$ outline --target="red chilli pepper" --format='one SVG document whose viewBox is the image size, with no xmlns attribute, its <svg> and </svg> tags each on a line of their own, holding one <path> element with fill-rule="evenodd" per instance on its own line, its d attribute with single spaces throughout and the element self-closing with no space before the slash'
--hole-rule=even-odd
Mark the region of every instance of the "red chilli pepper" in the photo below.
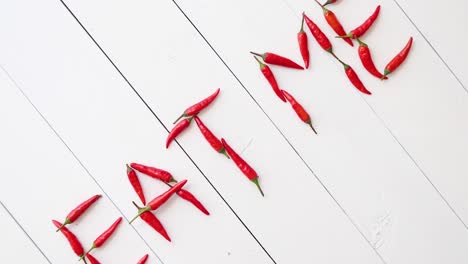
<svg viewBox="0 0 468 264">
<path fill-rule="evenodd" d="M 281 66 L 289 68 L 299 69 L 303 70 L 304 68 L 293 61 L 289 59 L 279 55 L 273 53 L 267 52 L 262 54 L 254 52 L 249 52 L 252 54 L 256 56 L 262 57 L 262 58 L 265 62 L 270 64 L 275 65 Z"/>
<path fill-rule="evenodd" d="M 100 264 L 100 263 L 95 257 L 88 253 L 86 256 L 90 262 L 92 264 Z"/>
<path fill-rule="evenodd" d="M 404 62 L 408 55 L 410 51 L 412 46 L 413 38 L 411 37 L 405 47 L 389 62 L 385 68 L 384 73 L 384 77 L 391 73 L 395 70 Z"/>
<path fill-rule="evenodd" d="M 147 253 L 146 255 L 145 255 L 139 260 L 137 264 L 145 264 L 149 256 Z"/>
<path fill-rule="evenodd" d="M 121 222 L 122 221 L 122 217 L 119 217 L 113 224 L 100 235 L 95 239 L 92 246 L 86 253 L 86 255 L 92 251 L 93 250 L 102 246 L 115 232 L 115 231 Z M 84 257 L 83 255 L 82 259 Z"/>
<path fill-rule="evenodd" d="M 191 203 L 196 207 L 202 212 L 206 215 L 210 215 L 210 213 L 208 211 L 198 199 L 190 192 L 184 189 L 180 189 L 182 190 L 177 191 L 177 195 L 183 199 Z M 166 183 L 169 187 L 173 187 L 172 186 Z"/>
<path fill-rule="evenodd" d="M 182 132 L 189 126 L 193 118 L 194 117 L 190 117 L 188 118 L 183 120 L 176 124 L 169 134 L 166 141 L 166 148 L 168 148 L 173 140 Z"/>
<path fill-rule="evenodd" d="M 346 74 L 348 78 L 355 87 L 360 91 L 365 94 L 371 95 L 371 92 L 366 89 L 366 88 L 353 69 L 353 68 L 346 64 L 343 64 Z"/>
<path fill-rule="evenodd" d="M 167 183 L 168 182 L 176 182 L 171 173 L 167 171 L 157 168 L 144 165 L 136 163 L 132 163 L 131 162 L 130 167 L 138 171 L 139 172 L 149 176 L 155 179 L 160 180 Z"/>
<path fill-rule="evenodd" d="M 64 226 L 59 222 L 55 220 L 52 220 L 53 224 L 58 228 L 60 228 L 60 230 L 65 237 L 67 239 L 75 254 L 80 257 L 84 256 L 84 250 L 81 244 L 78 239 L 68 228 Z"/>
<path fill-rule="evenodd" d="M 302 19 L 301 26 L 300 30 L 297 35 L 300 52 L 302 56 L 306 70 L 309 66 L 310 57 L 308 45 L 308 38 L 303 28 L 304 22 L 304 16 Z"/>
<path fill-rule="evenodd" d="M 143 204 L 146 205 L 146 201 L 145 197 L 141 184 L 135 171 L 127 164 L 126 165 L 127 171 L 127 175 L 130 182 L 135 192 L 136 192 L 140 199 Z"/>
<path fill-rule="evenodd" d="M 168 234 L 164 227 L 157 217 L 151 212 L 149 211 L 145 211 L 147 212 L 143 212 L 140 216 L 140 218 L 150 226 L 157 232 L 162 235 L 165 239 L 171 242 L 171 239 Z M 133 204 L 139 209 L 137 210 L 142 210 L 142 208 L 138 206 L 134 201 Z"/>
<path fill-rule="evenodd" d="M 373 61 L 370 50 L 368 46 L 368 45 L 363 42 L 358 38 L 356 38 L 360 46 L 359 45 L 358 51 L 359 57 L 365 69 L 371 74 L 376 77 L 380 79 L 383 78 L 388 79 L 382 75 L 377 69 Z"/>
<path fill-rule="evenodd" d="M 254 169 L 233 150 L 223 138 L 222 137 L 222 142 L 227 152 L 237 166 L 247 178 L 255 184 L 259 190 L 262 196 L 264 196 L 264 194 L 260 186 L 258 179 L 258 175 Z"/>
<path fill-rule="evenodd" d="M 212 147 L 213 149 L 219 153 L 224 154 L 229 160 L 229 156 L 228 156 L 222 143 L 205 125 L 196 115 L 194 118 L 198 127 L 200 131 L 204 137 Z"/>
<path fill-rule="evenodd" d="M 312 124 L 312 120 L 311 120 L 310 116 L 301 104 L 299 104 L 295 98 L 285 90 L 282 90 L 282 91 L 296 113 L 301 120 L 305 123 L 309 124 L 315 134 L 317 134 L 316 130 L 315 129 Z"/>
<path fill-rule="evenodd" d="M 316 3 L 321 6 L 325 18 L 327 22 L 334 31 L 338 36 L 346 35 L 346 31 L 344 29 L 342 25 L 334 13 L 323 6 L 316 0 L 315 1 Z M 348 38 L 344 38 L 344 41 L 348 43 L 349 45 L 353 47 L 354 46 L 352 40 Z"/>
<path fill-rule="evenodd" d="M 349 33 L 345 35 L 340 35 L 339 38 L 351 38 L 353 39 L 358 38 L 365 34 L 367 30 L 371 27 L 377 18 L 379 14 L 380 10 L 380 4 L 375 10 L 373 14 L 362 24 L 360 26 L 353 30 Z"/>
<path fill-rule="evenodd" d="M 80 204 L 68 214 L 63 225 L 59 227 L 56 231 L 58 231 L 65 226 L 72 223 L 78 219 L 88 208 L 100 198 L 101 198 L 101 195 L 94 195 L 94 196 L 85 201 Z"/>
<path fill-rule="evenodd" d="M 143 213 L 147 211 L 153 211 L 157 209 L 162 205 L 175 193 L 182 189 L 182 187 L 186 184 L 187 180 L 183 180 L 173 186 L 173 187 L 162 194 L 158 196 L 151 201 L 144 207 L 139 210 L 137 215 L 129 222 L 130 224 Z"/>
<path fill-rule="evenodd" d="M 324 33 L 321 30 L 308 16 L 303 13 L 306 23 L 310 30 L 312 34 L 320 46 L 326 51 L 331 53 L 332 51 L 332 47 L 331 43 Z"/>
<path fill-rule="evenodd" d="M 260 69 L 262 73 L 269 83 L 276 95 L 284 102 L 286 102 L 286 100 L 281 92 L 273 73 L 269 67 L 269 66 L 261 62 L 258 58 L 254 56 L 255 60 L 259 63 Z"/>
<path fill-rule="evenodd" d="M 207 107 L 215 100 L 218 95 L 220 91 L 220 88 L 218 88 L 213 94 L 199 102 L 191 106 L 184 111 L 184 112 L 173 124 L 177 123 L 181 118 L 186 117 L 192 116 L 197 114 L 201 111 Z"/>
</svg>

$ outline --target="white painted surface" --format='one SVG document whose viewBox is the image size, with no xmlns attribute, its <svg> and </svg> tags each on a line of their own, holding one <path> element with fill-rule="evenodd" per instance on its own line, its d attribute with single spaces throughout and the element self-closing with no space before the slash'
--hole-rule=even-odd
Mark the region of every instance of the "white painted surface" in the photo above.
<svg viewBox="0 0 468 264">
<path fill-rule="evenodd" d="M 106 193 L 89 214 L 72 227 L 86 246 L 120 214 L 129 219 L 136 213 L 130 201 L 137 199 L 125 178 L 124 163 L 134 161 L 157 165 L 173 172 L 176 178 L 189 178 L 188 189 L 198 196 L 213 215 L 206 217 L 184 201 L 174 200 L 157 214 L 174 240 L 169 244 L 139 221 L 132 228 L 125 222 L 107 248 L 95 253 L 105 263 L 133 263 L 146 252 L 152 253 L 151 263 L 299 263 L 304 262 L 337 263 L 463 263 L 467 261 L 468 232 L 461 221 L 468 221 L 467 184 L 468 110 L 466 92 L 393 1 L 381 1 L 382 12 L 378 22 L 364 39 L 371 47 L 379 69 L 404 45 L 410 35 L 415 37 L 414 48 L 407 62 L 385 83 L 373 79 L 363 70 L 353 49 L 339 40 L 332 39 L 336 53 L 353 66 L 374 95 L 365 97 L 358 94 L 345 78 L 341 66 L 321 50 L 309 34 L 313 67 L 305 73 L 274 68 L 281 86 L 291 91 L 312 114 L 319 136 L 313 135 L 309 128 L 299 122 L 290 107 L 277 100 L 261 76 L 248 50 L 274 51 L 301 61 L 295 40 L 301 11 L 305 10 L 329 36 L 333 34 L 322 19 L 319 7 L 311 1 L 176 1 L 181 10 L 171 1 L 142 1 L 137 4 L 126 1 L 66 1 L 69 7 L 159 118 L 159 122 L 59 1 L 20 1 L 1 3 L 0 13 L 1 33 L 6 40 L 1 45 L 0 62 L 19 86 L 1 72 L 0 119 L 4 128 L 0 140 L 0 157 L 5 163 L 0 190 L 0 199 L 52 263 L 68 263 L 76 260 L 71 251 L 64 239 L 54 232 L 50 220 L 63 217 L 76 203 L 95 193 Z M 215 133 L 226 138 L 258 171 L 267 197 L 261 198 L 255 189 L 228 160 L 212 151 L 194 126 L 178 139 L 184 151 L 175 143 L 165 151 L 164 141 L 173 120 L 188 105 L 218 88 L 223 90 L 214 105 L 200 116 Z M 369 0 L 352 0 L 331 7 L 347 26 L 357 24 L 370 13 L 377 2 Z M 147 198 L 158 195 L 165 187 L 149 179 L 143 179 Z M 185 13 L 230 69 L 233 75 L 180 11 Z M 29 199 L 27 192 L 39 204 L 30 210 L 20 210 Z M 36 262 L 46 260 L 42 255 L 24 254 L 24 258 Z M 1 215 L 1 221 L 12 221 Z M 7 244 L 0 239 L 0 248 Z"/>
</svg>

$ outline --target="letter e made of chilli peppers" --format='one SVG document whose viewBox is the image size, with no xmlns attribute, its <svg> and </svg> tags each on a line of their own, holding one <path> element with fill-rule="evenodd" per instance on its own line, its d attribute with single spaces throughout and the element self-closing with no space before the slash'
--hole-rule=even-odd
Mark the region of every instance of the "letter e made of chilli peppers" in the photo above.
<svg viewBox="0 0 468 264">
<path fill-rule="evenodd" d="M 256 185 L 262 196 L 264 196 L 264 194 L 258 180 L 259 178 L 257 172 L 244 160 L 230 147 L 226 141 L 222 138 L 222 142 L 228 154 L 236 165 L 247 178 Z"/>
</svg>

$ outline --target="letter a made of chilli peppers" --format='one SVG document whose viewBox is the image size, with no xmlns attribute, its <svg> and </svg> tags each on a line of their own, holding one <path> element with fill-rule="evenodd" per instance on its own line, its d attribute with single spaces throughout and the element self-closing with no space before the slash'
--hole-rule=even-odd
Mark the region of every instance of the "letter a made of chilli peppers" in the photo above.
<svg viewBox="0 0 468 264">
<path fill-rule="evenodd" d="M 177 181 L 173 178 L 172 174 L 167 171 L 157 168 L 144 165 L 136 163 L 132 163 L 131 162 L 130 167 L 138 171 L 139 172 L 158 180 L 160 180 L 167 183 L 170 182 L 175 182 Z"/>
<path fill-rule="evenodd" d="M 310 126 L 315 134 L 317 134 L 316 130 L 315 129 L 312 124 L 312 120 L 311 120 L 310 116 L 301 104 L 299 104 L 293 96 L 286 91 L 284 90 L 282 90 L 282 91 L 294 110 L 298 116 L 302 121 Z"/>
<path fill-rule="evenodd" d="M 209 215 L 210 213 L 208 211 L 198 199 L 190 192 L 184 189 L 179 189 L 181 190 L 177 191 L 177 195 L 183 199 L 191 203 L 196 207 L 202 212 L 206 215 Z M 166 183 L 169 187 L 173 187 L 170 184 Z"/>
<path fill-rule="evenodd" d="M 383 74 L 378 71 L 373 61 L 370 50 L 368 46 L 368 45 L 363 42 L 358 38 L 356 38 L 360 46 L 359 45 L 358 51 L 359 57 L 365 69 L 371 74 L 379 79 L 383 78 L 387 79 L 383 75 Z"/>
<path fill-rule="evenodd" d="M 152 200 L 144 207 L 139 210 L 137 215 L 129 222 L 130 224 L 143 213 L 149 211 L 153 211 L 157 209 L 162 205 L 175 193 L 182 189 L 182 187 L 186 184 L 187 180 L 183 180 L 174 185 L 174 186 L 162 194 L 158 196 Z"/>
<path fill-rule="evenodd" d="M 276 95 L 284 102 L 286 102 L 286 100 L 281 92 L 273 73 L 269 67 L 269 66 L 261 62 L 258 58 L 254 56 L 255 60 L 259 63 L 260 69 L 262 73 L 267 80 L 271 86 Z"/>
<path fill-rule="evenodd" d="M 304 19 L 312 34 L 320 46 L 326 51 L 331 53 L 332 51 L 332 47 L 331 43 L 324 33 L 321 30 L 308 16 L 303 13 Z"/>
<path fill-rule="evenodd" d="M 380 10 L 380 4 L 375 10 L 373 14 L 362 24 L 355 29 L 353 30 L 349 33 L 345 35 L 341 35 L 338 37 L 343 38 L 351 38 L 353 39 L 358 38 L 365 34 L 367 31 L 373 24 L 377 18 L 379 14 Z"/>
<path fill-rule="evenodd" d="M 184 119 L 176 124 L 169 134 L 166 141 L 166 148 L 168 148 L 173 140 L 182 132 L 189 126 L 193 118 L 194 117 L 190 117 L 186 119 Z"/>
<path fill-rule="evenodd" d="M 189 117 L 197 114 L 201 111 L 207 107 L 215 100 L 218 95 L 220 91 L 220 88 L 218 88 L 213 94 L 199 102 L 187 108 L 183 113 L 173 124 L 177 123 L 181 118 L 185 117 Z"/>
<path fill-rule="evenodd" d="M 88 208 L 100 198 L 101 198 L 101 195 L 94 195 L 94 196 L 85 201 L 80 204 L 67 215 L 65 221 L 62 226 L 61 226 L 56 230 L 58 231 L 65 226 L 72 223 L 78 219 Z"/>
<path fill-rule="evenodd" d="M 145 206 L 146 204 L 146 200 L 144 194 L 143 189 L 136 173 L 128 164 L 126 165 L 127 171 L 127 175 L 130 182 L 134 190 L 139 197 L 141 201 Z"/>
<path fill-rule="evenodd" d="M 282 56 L 273 53 L 267 52 L 262 54 L 254 52 L 249 52 L 252 54 L 256 56 L 262 57 L 265 63 L 281 66 L 289 68 L 299 69 L 303 70 L 304 68 L 291 60 Z"/>
<path fill-rule="evenodd" d="M 81 244 L 78 239 L 68 228 L 64 226 L 59 222 L 55 220 L 52 220 L 53 224 L 58 228 L 60 228 L 60 230 L 65 237 L 68 241 L 74 252 L 77 256 L 82 257 L 84 256 L 84 250 Z"/>
<path fill-rule="evenodd" d="M 146 255 L 145 255 L 139 260 L 137 264 L 145 264 L 149 256 L 147 253 Z"/>
<path fill-rule="evenodd" d="M 327 22 L 334 31 L 338 36 L 346 35 L 346 31 L 344 29 L 342 25 L 334 13 L 323 6 L 316 0 L 315 1 L 316 3 L 321 6 L 325 18 Z M 354 46 L 352 40 L 348 38 L 344 38 L 344 41 L 348 43 L 350 46 Z"/>
<path fill-rule="evenodd" d="M 227 152 L 232 159 L 236 165 L 242 172 L 246 177 L 256 185 L 262 196 L 264 196 L 264 194 L 260 186 L 258 179 L 258 175 L 254 169 L 245 161 L 230 147 L 226 141 L 222 138 L 222 142 Z"/>
<path fill-rule="evenodd" d="M 100 263 L 95 257 L 88 253 L 87 255 L 86 253 L 86 256 L 90 262 L 92 264 L 100 264 Z"/>
<path fill-rule="evenodd" d="M 164 227 L 157 217 L 151 212 L 149 211 L 145 211 L 147 212 L 143 212 L 140 216 L 140 218 L 150 226 L 157 232 L 162 235 L 165 239 L 171 242 L 171 239 L 168 234 Z M 141 210 L 142 208 L 138 206 L 134 201 L 133 204 L 138 208 L 136 209 Z"/>
<path fill-rule="evenodd" d="M 413 38 L 411 37 L 404 48 L 398 53 L 396 57 L 395 57 L 389 62 L 385 68 L 384 73 L 384 77 L 391 73 L 395 70 L 404 62 L 408 55 L 410 51 L 412 46 Z"/>
<path fill-rule="evenodd" d="M 121 222 L 122 221 L 122 217 L 119 217 L 111 226 L 95 239 L 92 246 L 86 253 L 87 254 L 91 252 L 93 250 L 102 246 L 115 232 L 115 231 Z M 84 258 L 84 256 L 81 257 Z"/>
<path fill-rule="evenodd" d="M 297 35 L 300 52 L 302 56 L 306 70 L 309 66 L 310 57 L 308 43 L 308 38 L 303 28 L 304 24 L 304 17 L 302 17 L 301 27 L 300 30 Z"/>
<path fill-rule="evenodd" d="M 202 134 L 207 141 L 212 147 L 215 151 L 224 155 L 229 159 L 229 156 L 228 156 L 222 143 L 205 125 L 196 115 L 194 118 L 199 129 Z"/>
</svg>

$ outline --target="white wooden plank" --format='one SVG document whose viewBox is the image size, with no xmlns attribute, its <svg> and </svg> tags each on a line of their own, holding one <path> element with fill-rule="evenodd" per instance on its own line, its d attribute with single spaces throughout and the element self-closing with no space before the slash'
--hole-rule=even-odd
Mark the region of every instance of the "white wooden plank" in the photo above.
<svg viewBox="0 0 468 264">
<path fill-rule="evenodd" d="M 225 216 L 219 201 L 200 174 L 188 162 L 176 145 L 168 151 L 164 150 L 165 133 L 146 109 L 68 14 L 59 11 L 60 5 L 28 3 L 33 6 L 19 14 L 16 19 L 4 14 L 5 19 L 15 22 L 15 32 L 37 32 L 41 39 L 30 33 L 18 35 L 7 29 L 1 33 L 9 37 L 8 45 L 18 48 L 16 55 L 1 53 L 2 60 L 30 97 L 90 171 L 127 215 L 133 215 L 128 184 L 116 179 L 123 173 L 121 165 L 131 159 L 159 164 L 179 175 L 189 178 L 195 191 L 213 212 L 213 217 L 197 219 L 197 226 L 186 221 L 200 217 L 189 207 L 178 215 L 164 212 L 160 218 L 175 225 L 168 230 L 176 235 L 173 246 L 145 237 L 160 253 L 164 261 L 178 263 L 190 259 L 195 262 L 214 263 L 268 263 L 252 240 L 244 241 L 245 231 L 230 226 L 231 215 Z M 253 185 L 248 182 L 228 160 L 212 152 L 193 127 L 181 140 L 208 177 L 278 263 L 298 262 L 308 259 L 319 262 L 336 263 L 382 263 L 322 188 L 270 123 L 227 73 L 186 23 L 171 3 L 154 3 L 152 7 L 134 18 L 153 19 L 152 26 L 162 22 L 183 28 L 186 39 L 174 39 L 148 54 L 148 58 L 155 59 L 155 52 L 164 52 L 161 60 L 154 60 L 155 66 L 141 65 L 140 71 L 157 72 L 158 76 L 148 75 L 149 81 L 146 85 L 153 87 L 162 101 L 173 101 L 173 107 L 155 108 L 167 126 L 184 105 L 212 91 L 216 84 L 224 90 L 214 107 L 202 117 L 215 132 L 226 136 L 235 148 L 241 149 L 253 140 L 244 155 L 260 173 L 267 197 L 261 198 Z M 182 55 L 174 52 L 189 52 L 180 49 L 180 41 L 191 47 L 194 53 L 207 58 L 203 64 L 207 74 L 190 72 L 188 67 L 196 68 L 192 57 L 186 61 L 180 61 Z M 47 20 L 39 19 L 33 24 L 20 23 L 22 17 L 36 18 L 44 12 L 33 12 L 28 10 L 47 10 Z M 134 12 L 123 2 L 113 4 L 113 10 Z M 176 93 L 168 93 L 168 87 L 183 87 Z M 174 96 L 186 93 L 180 106 Z M 176 69 L 184 70 L 189 76 L 178 75 Z M 151 39 L 146 45 L 153 45 L 159 39 Z M 39 66 L 47 60 L 47 70 Z M 170 64 L 168 55 L 178 62 Z M 169 32 L 174 29 L 168 29 L 163 34 L 170 36 Z M 151 13 L 156 10 L 162 10 L 156 15 Z M 240 103 L 243 110 L 236 111 Z M 182 81 L 173 85 L 169 82 Z M 177 48 L 167 53 L 169 48 Z M 23 45 L 32 42 L 36 45 Z"/>
<path fill-rule="evenodd" d="M 468 45 L 468 36 L 464 33 L 465 28 L 468 23 L 468 19 L 466 15 L 468 8 L 468 2 L 463 0 L 441 1 L 406 0 L 395 0 L 401 7 L 411 20 L 422 33 L 448 66 L 459 79 L 466 90 L 468 86 L 468 72 L 465 65 L 468 60 L 468 51 L 466 48 Z"/>
<path fill-rule="evenodd" d="M 36 112 L 3 71 L 0 71 L 1 92 L 0 99 L 0 118 L 2 125 L 2 137 L 0 137 L 0 157 L 4 162 L 2 169 L 3 175 L 9 175 L 3 178 L 0 187 L 1 200 L 23 228 L 41 249 L 52 263 L 68 263 L 79 260 L 61 234 L 56 232 L 51 220 L 55 219 L 62 221 L 68 211 L 78 203 L 91 196 L 101 192 L 68 150 Z M 118 263 L 131 263 L 137 261 L 138 257 L 149 251 L 146 245 L 129 225 L 124 222 L 115 235 L 114 239 L 109 240 L 103 248 L 96 251 L 95 255 L 103 262 Z M 84 216 L 69 228 L 77 235 L 84 248 L 89 248 L 95 238 L 119 216 L 119 212 L 115 209 L 107 198 L 102 199 Z M 156 256 L 151 256 L 153 263 L 158 263 Z M 125 254 L 115 254 L 115 252 L 125 252 Z M 13 249 L 8 246 L 8 251 Z"/>
<path fill-rule="evenodd" d="M 385 127 L 348 83 L 339 65 L 313 45 L 313 56 L 314 74 L 301 74 L 285 70 L 278 70 L 283 84 L 288 83 L 288 87 L 300 98 L 313 98 L 304 102 L 317 118 L 317 126 L 321 134 L 319 138 L 311 136 L 307 128 L 299 125 L 287 108 L 274 99 L 258 72 L 256 64 L 248 54 L 249 50 L 267 49 L 288 55 L 299 61 L 299 55 L 292 56 L 290 50 L 296 50 L 295 34 L 299 23 L 298 17 L 288 10 L 288 6 L 278 1 L 240 1 L 232 2 L 202 1 L 178 1 L 197 26 L 205 35 L 269 115 L 277 124 L 310 165 L 322 178 L 366 235 L 385 257 L 388 262 L 413 261 L 431 263 L 446 261 L 457 261 L 468 258 L 466 251 L 460 246 L 467 238 L 466 230 Z M 219 72 L 204 65 L 213 57 L 204 52 L 208 47 L 195 49 L 189 37 L 184 38 L 190 31 L 184 27 L 178 30 L 176 21 L 168 22 L 166 16 L 168 9 L 160 7 L 166 3 L 147 3 L 137 6 L 114 3 L 112 10 L 106 8 L 110 3 L 78 2 L 68 1 L 83 22 L 130 79 L 167 124 L 180 110 L 166 105 L 177 100 L 184 100 L 180 105 L 185 105 L 192 100 L 179 99 L 182 93 L 191 99 L 197 90 L 217 83 Z M 201 61 L 204 69 L 209 69 L 210 80 L 194 83 L 198 76 Z M 422 64 L 410 60 L 406 65 L 407 71 L 399 71 L 400 78 L 404 78 L 404 72 L 411 73 Z M 402 44 L 394 37 L 384 48 L 390 50 L 398 50 Z M 381 85 L 378 81 L 363 77 L 377 94 Z M 160 96 L 166 87 L 178 87 L 182 92 Z M 202 151 L 187 143 L 187 150 L 195 157 L 200 157 Z M 245 112 L 249 99 L 242 93 L 237 104 L 242 105 Z M 224 112 L 223 117 L 234 128 L 235 117 Z M 321 12 L 310 4 L 312 17 L 319 18 Z M 138 14 L 138 19 L 122 20 L 125 14 Z M 350 60 L 359 73 L 363 74 L 355 58 Z M 173 70 L 174 76 L 163 76 L 153 73 L 162 72 L 167 75 L 168 70 Z M 406 23 L 398 28 L 410 32 L 412 27 Z M 396 89 L 396 82 L 389 82 L 388 89 Z M 208 164 L 212 160 L 206 161 L 194 158 L 201 164 Z M 178 74 L 183 70 L 185 78 L 181 81 Z M 129 45 L 135 47 L 132 53 L 127 52 Z M 343 45 L 337 52 L 341 55 L 345 49 Z M 240 129 L 236 136 L 242 137 Z M 103 23 L 101 16 L 108 18 Z M 306 90 L 299 87 L 314 87 Z M 158 32 L 152 36 L 147 32 Z M 171 36 L 167 40 L 160 36 Z M 289 35 L 291 40 L 283 40 Z M 362 15 L 365 11 L 355 12 Z M 191 79 L 190 86 L 186 80 Z M 200 165 L 204 168 L 211 165 Z"/>
<path fill-rule="evenodd" d="M 0 202 L 0 234 L 1 232 L 0 241 L 0 258 L 4 263 L 35 263 L 42 264 L 49 263 L 47 260 L 34 245 L 32 242 L 9 214 Z"/>
<path fill-rule="evenodd" d="M 2 9 L 2 18 L 11 23 L 13 27 L 1 32 L 11 37 L 6 50 L 19 47 L 14 58 L 2 51 L 1 57 L 7 68 L 11 68 L 20 86 L 27 91 L 53 126 L 57 125 L 59 133 L 103 188 L 128 218 L 136 214 L 136 210 L 130 202 L 136 198 L 126 178 L 124 163 L 135 160 L 151 164 L 155 163 L 174 172 L 177 177 L 190 179 L 187 188 L 195 194 L 213 214 L 207 218 L 187 202 L 176 199 L 157 214 L 175 243 L 168 243 L 139 220 L 134 224 L 146 241 L 165 263 L 181 263 L 191 261 L 199 263 L 245 263 L 251 261 L 257 263 L 272 263 L 267 256 L 204 179 L 189 162 L 180 150 L 168 155 L 153 138 L 164 138 L 165 132 L 84 34 L 73 19 L 58 2 L 38 3 L 31 1 L 19 1 Z M 29 175 L 35 172 L 46 172 L 55 162 L 54 170 L 43 177 L 36 177 L 24 191 L 35 195 L 41 204 L 30 211 L 23 211 L 20 205 L 26 202 L 15 189 L 6 190 L 6 186 L 18 186 L 28 178 L 19 174 L 6 182 L 1 191 L 19 219 L 27 225 L 36 240 L 53 254 L 63 241 L 58 240 L 50 225 L 50 217 L 63 215 L 56 212 L 66 212 L 70 206 L 98 191 L 90 179 L 60 144 L 54 144 L 55 138 L 47 140 L 45 131 L 39 131 L 25 140 L 22 133 L 39 130 L 28 119 L 23 128 L 11 128 L 2 140 L 10 140 L 1 157 L 9 162 L 11 175 L 23 162 L 31 160 Z M 124 223 L 121 238 L 113 240 L 112 249 L 95 255 L 112 263 L 130 263 L 143 254 L 143 241 L 139 240 L 128 224 Z M 83 232 L 85 244 L 90 245 L 94 236 L 115 218 L 115 209 L 103 201 L 108 207 L 93 211 L 94 228 L 90 229 L 83 219 L 78 230 Z M 148 199 L 168 188 L 147 179 L 144 183 Z M 2 96 L 2 107 L 10 108 L 18 103 L 6 94 Z M 34 146 L 34 150 L 24 154 L 28 145 Z M 47 19 L 39 19 L 44 13 L 48 14 Z M 23 142 L 10 141 L 13 136 Z M 6 117 L 7 128 L 12 121 Z M 39 67 L 47 60 L 47 67 Z M 36 45 L 23 45 L 35 41 Z M 61 258 L 71 257 L 62 253 Z M 22 8 L 27 2 L 29 9 Z M 44 188 L 52 189 L 43 193 Z M 121 255 L 114 252 L 126 252 Z M 50 204 L 57 199 L 57 204 Z M 19 36 L 15 32 L 23 32 Z M 58 263 L 66 262 L 53 260 Z"/>
</svg>

